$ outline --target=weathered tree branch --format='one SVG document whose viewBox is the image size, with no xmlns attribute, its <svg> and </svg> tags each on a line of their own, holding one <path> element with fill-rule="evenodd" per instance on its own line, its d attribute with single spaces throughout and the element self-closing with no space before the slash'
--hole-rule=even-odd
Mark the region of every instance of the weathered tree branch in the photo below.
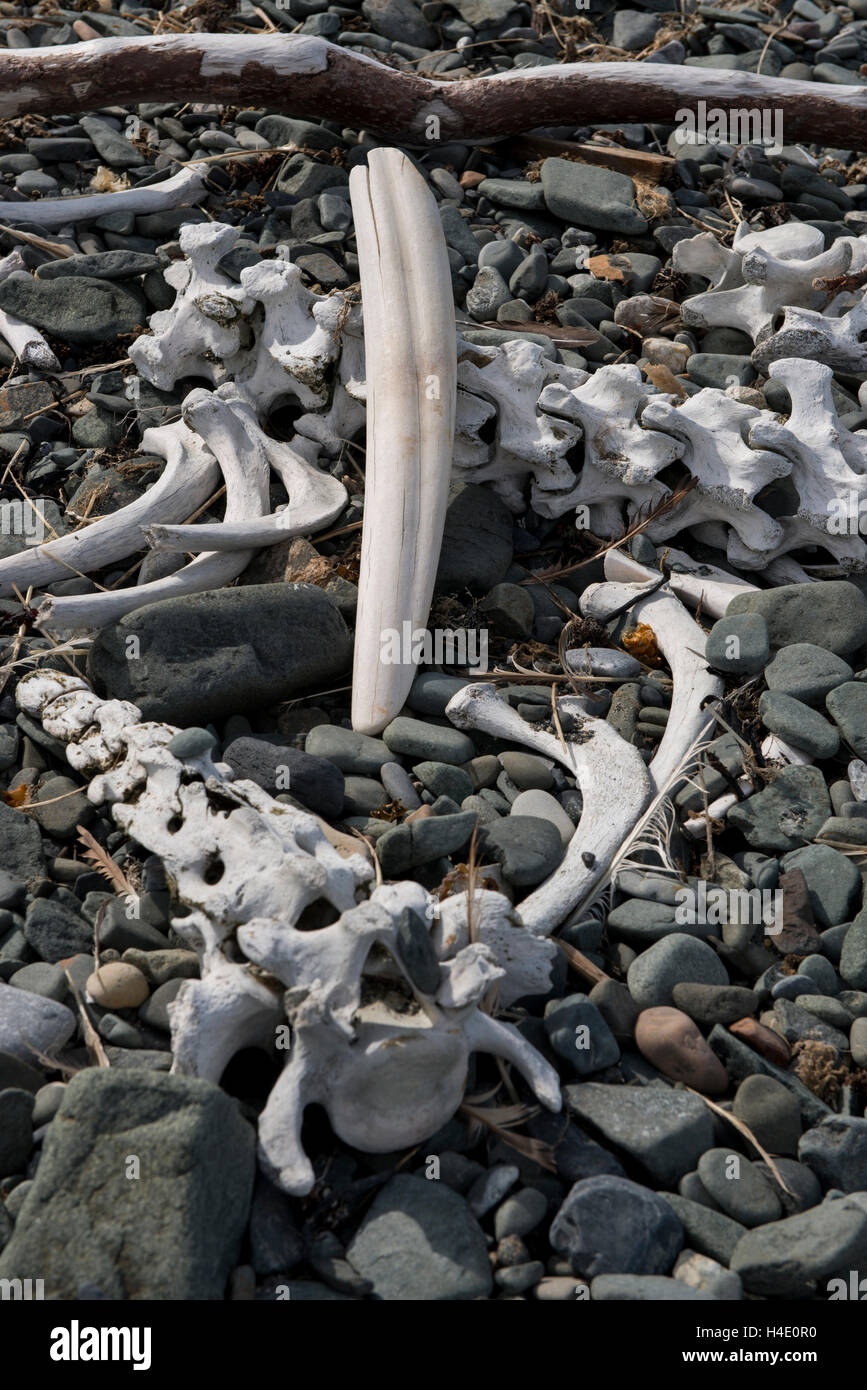
<svg viewBox="0 0 867 1390">
<path fill-rule="evenodd" d="M 773 107 L 782 111 L 787 141 L 809 140 L 852 149 L 867 149 L 867 86 L 839 86 L 761 76 L 734 71 L 631 62 L 563 64 L 457 81 L 434 81 L 389 67 L 310 35 L 251 36 L 203 34 L 93 40 L 72 46 L 0 51 L 0 117 L 86 110 L 110 104 L 128 105 L 147 100 L 174 100 L 180 92 L 189 100 L 261 105 L 299 115 L 335 120 L 421 145 L 501 137 L 545 125 L 617 120 L 673 122 L 676 113 L 705 101 L 709 108 Z"/>
</svg>

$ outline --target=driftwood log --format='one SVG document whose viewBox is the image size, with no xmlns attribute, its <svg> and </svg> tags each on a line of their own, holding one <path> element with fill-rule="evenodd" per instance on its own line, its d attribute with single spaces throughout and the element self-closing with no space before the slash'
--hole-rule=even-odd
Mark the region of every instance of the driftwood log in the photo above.
<svg viewBox="0 0 867 1390">
<path fill-rule="evenodd" d="M 501 75 L 441 82 L 399 71 L 313 36 L 203 34 L 146 38 L 99 39 L 74 45 L 0 52 L 0 117 L 91 110 L 107 105 L 178 99 L 261 106 L 302 116 L 333 120 L 422 146 L 453 140 L 479 141 L 511 135 L 541 126 L 619 120 L 673 123 L 676 113 L 704 101 L 709 109 L 775 108 L 782 111 L 786 141 L 812 141 L 850 149 L 867 149 L 867 85 L 839 86 L 753 75 L 745 72 L 634 62 L 575 63 L 526 69 Z"/>
</svg>

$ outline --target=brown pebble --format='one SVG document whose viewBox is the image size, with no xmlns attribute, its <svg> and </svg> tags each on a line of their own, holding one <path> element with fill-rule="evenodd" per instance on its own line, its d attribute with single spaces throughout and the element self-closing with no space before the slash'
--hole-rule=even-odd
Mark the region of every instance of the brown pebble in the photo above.
<svg viewBox="0 0 867 1390">
<path fill-rule="evenodd" d="M 119 961 L 101 965 L 86 981 L 86 991 L 91 1001 L 100 1007 L 110 1009 L 136 1008 L 149 997 L 150 987 L 144 975 L 136 966 Z"/>
<path fill-rule="evenodd" d="M 404 819 L 403 823 L 408 824 L 428 817 L 434 814 L 432 808 L 429 804 L 424 804 L 410 813 Z"/>
<path fill-rule="evenodd" d="M 816 927 L 805 876 L 800 869 L 794 868 L 779 876 L 779 888 L 783 893 L 782 930 L 776 934 L 768 933 L 767 938 L 781 956 L 791 955 L 802 956 L 822 952 L 822 940 Z"/>
<path fill-rule="evenodd" d="M 472 171 L 468 170 L 462 173 L 458 181 L 461 187 L 467 189 L 472 189 L 477 187 L 485 179 L 486 175 L 478 171 Z"/>
<path fill-rule="evenodd" d="M 726 1069 L 711 1049 L 695 1023 L 681 1010 L 671 1007 L 660 1006 L 643 1010 L 636 1023 L 635 1042 L 641 1054 L 669 1079 L 682 1082 L 703 1093 L 715 1095 L 724 1093 L 728 1086 L 728 1075 Z"/>
<path fill-rule="evenodd" d="M 729 1025 L 729 1031 L 773 1064 L 786 1068 L 791 1058 L 791 1052 L 787 1042 L 776 1033 L 749 1016 Z"/>
</svg>

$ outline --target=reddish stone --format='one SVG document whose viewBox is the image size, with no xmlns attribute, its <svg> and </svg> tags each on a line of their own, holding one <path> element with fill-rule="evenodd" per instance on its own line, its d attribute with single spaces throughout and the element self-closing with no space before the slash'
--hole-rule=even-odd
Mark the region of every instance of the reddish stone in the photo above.
<svg viewBox="0 0 867 1390">
<path fill-rule="evenodd" d="M 652 1007 L 642 1011 L 635 1026 L 635 1042 L 641 1053 L 664 1075 L 674 1081 L 679 1081 L 703 1093 L 714 1095 L 724 1093 L 728 1086 L 727 1070 L 713 1052 L 695 1023 L 681 1010 L 671 1007 Z"/>
<path fill-rule="evenodd" d="M 776 934 L 768 934 L 768 938 L 781 956 L 791 955 L 804 956 L 822 952 L 822 943 L 820 935 L 816 927 L 805 878 L 801 869 L 793 868 L 779 877 L 779 888 L 783 893 L 783 930 Z"/>
<path fill-rule="evenodd" d="M 752 1018 L 747 1017 L 731 1024 L 728 1030 L 770 1062 L 785 1069 L 791 1058 L 791 1051 L 786 1041 L 778 1034 Z"/>
</svg>

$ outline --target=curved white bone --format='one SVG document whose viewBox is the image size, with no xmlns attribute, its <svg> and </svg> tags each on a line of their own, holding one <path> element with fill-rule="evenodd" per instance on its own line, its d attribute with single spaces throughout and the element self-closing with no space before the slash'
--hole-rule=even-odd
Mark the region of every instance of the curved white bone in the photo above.
<svg viewBox="0 0 867 1390">
<path fill-rule="evenodd" d="M 156 185 L 126 189 L 113 193 L 73 196 L 54 199 L 43 198 L 34 202 L 4 204 L 3 219 L 16 225 L 34 224 L 48 228 L 55 228 L 117 212 L 150 213 L 177 207 L 187 202 L 196 203 L 204 194 L 208 163 L 198 162 L 189 165 Z"/>
<path fill-rule="evenodd" d="M 171 424 L 145 430 L 140 450 L 166 458 L 166 464 L 157 482 L 144 494 L 126 506 L 79 529 L 17 555 L 0 560 L 0 595 L 12 594 L 13 584 L 20 588 L 38 587 L 70 577 L 70 568 L 86 573 L 114 564 L 144 547 L 144 526 L 149 520 L 181 521 L 205 502 L 218 486 L 219 470 L 216 460 L 197 435 L 180 420 Z"/>
<path fill-rule="evenodd" d="M 210 550 L 233 551 L 255 546 L 265 546 L 299 535 L 307 535 L 328 526 L 343 510 L 348 500 L 345 486 L 328 473 L 323 472 L 289 445 L 269 438 L 248 413 L 245 423 L 247 434 L 257 440 L 269 465 L 280 477 L 289 495 L 289 503 L 275 513 L 243 521 L 172 526 L 156 525 L 147 528 L 147 540 L 156 549 L 201 552 Z"/>
<path fill-rule="evenodd" d="M 649 774 L 657 792 L 665 786 L 690 750 L 713 725 L 713 714 L 704 707 L 707 701 L 722 694 L 723 682 L 709 672 L 704 656 L 705 634 L 666 585 L 646 597 L 641 598 L 641 586 L 607 582 L 588 586 L 580 600 L 581 613 L 603 623 L 609 615 L 632 597 L 636 600 L 630 610 L 636 620 L 649 625 L 672 671 L 673 689 L 671 709 L 665 732 L 649 768 Z"/>
<path fill-rule="evenodd" d="M 368 170 L 358 165 L 349 176 L 363 296 L 368 386 L 366 489 L 356 627 L 352 703 L 352 727 L 364 733 L 377 733 L 399 712 L 414 677 L 415 663 L 392 664 L 381 661 L 383 634 L 409 620 L 414 630 L 427 622 L 439 558 L 450 477 L 456 390 L 456 345 L 450 268 L 436 203 L 426 183 L 406 156 L 395 149 L 376 149 L 370 152 Z"/>
<path fill-rule="evenodd" d="M 536 934 L 547 937 L 597 883 L 650 800 L 653 786 L 638 749 L 627 743 L 608 722 L 586 716 L 575 698 L 565 697 L 558 701 L 559 715 L 572 717 L 579 728 L 575 740 L 561 743 L 558 737 L 527 723 L 506 701 L 498 697 L 492 684 L 467 685 L 451 699 L 445 713 L 458 728 L 475 729 L 531 747 L 565 766 L 574 774 L 583 798 L 582 816 L 558 870 L 520 904 L 519 914 L 523 924 Z"/>
<path fill-rule="evenodd" d="M 255 421 L 248 403 L 228 385 L 222 395 L 197 388 L 187 396 L 182 407 L 185 421 L 201 435 L 218 460 L 226 485 L 226 519 L 231 523 L 263 516 L 269 504 L 267 458 L 254 430 Z M 207 553 L 169 576 L 127 589 L 62 598 L 48 597 L 39 608 L 39 625 L 51 629 L 99 628 L 115 621 L 135 609 L 166 598 L 218 588 L 234 579 L 247 567 L 254 550 Z"/>
</svg>

